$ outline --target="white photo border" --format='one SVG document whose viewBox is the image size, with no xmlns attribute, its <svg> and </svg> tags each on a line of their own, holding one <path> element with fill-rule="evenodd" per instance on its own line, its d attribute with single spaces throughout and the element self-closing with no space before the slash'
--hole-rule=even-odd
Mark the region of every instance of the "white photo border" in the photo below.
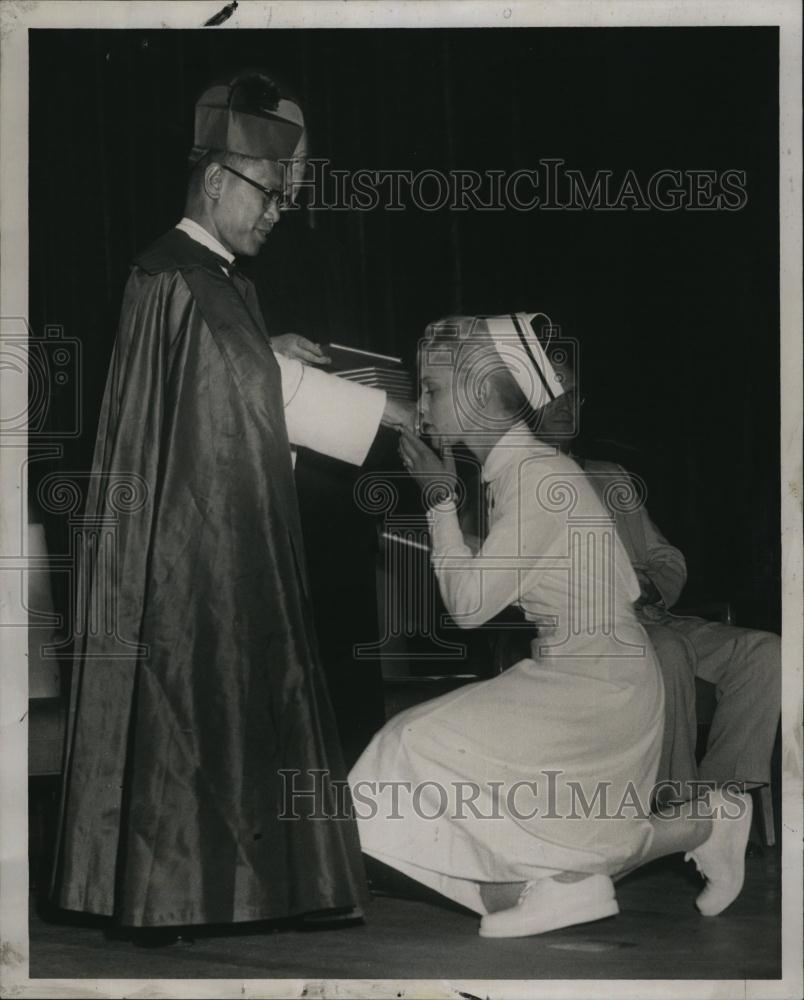
<svg viewBox="0 0 804 1000">
<path fill-rule="evenodd" d="M 468 27 L 648 27 L 775 25 L 780 28 L 780 196 L 781 418 L 783 641 L 782 771 L 783 775 L 782 901 L 783 939 L 782 980 L 453 981 L 387 980 L 72 980 L 28 978 L 27 652 L 25 628 L 0 629 L 0 807 L 0 940 L 2 947 L 0 994 L 17 997 L 158 995 L 168 997 L 288 997 L 301 995 L 394 997 L 403 996 L 454 997 L 460 993 L 499 997 L 633 997 L 792 998 L 802 996 L 802 582 L 804 570 L 802 555 L 802 283 L 801 8 L 797 0 L 698 0 L 610 0 L 527 0 L 447 2 L 241 2 L 217 31 L 243 28 Z M 226 3 L 214 2 L 28 2 L 4 0 L 1 7 L 0 120 L 0 317 L 28 316 L 28 30 L 34 28 L 199 28 Z M 0 480 L 3 484 L 1 526 L 5 538 L 21 538 L 25 497 L 18 496 L 19 468 L 26 458 L 25 443 L 0 441 Z M 4 418 L 27 409 L 27 380 L 0 372 L 0 412 Z M 0 608 L 19 600 L 0 582 Z"/>
</svg>

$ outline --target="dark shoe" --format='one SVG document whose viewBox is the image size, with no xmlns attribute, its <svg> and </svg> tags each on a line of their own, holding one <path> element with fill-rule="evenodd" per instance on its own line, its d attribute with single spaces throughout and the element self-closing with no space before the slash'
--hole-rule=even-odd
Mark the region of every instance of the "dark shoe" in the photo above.
<svg viewBox="0 0 804 1000">
<path fill-rule="evenodd" d="M 137 946 L 145 948 L 160 948 L 170 946 L 192 946 L 195 942 L 195 938 L 184 928 L 164 927 L 166 928 L 147 928 L 139 929 L 135 934 L 133 940 Z"/>
<path fill-rule="evenodd" d="M 331 930 L 361 925 L 365 923 L 363 911 L 359 906 L 345 910 L 322 911 L 303 915 L 296 920 L 296 927 L 300 930 Z"/>
<path fill-rule="evenodd" d="M 189 946 L 195 943 L 195 939 L 188 928 L 172 926 L 174 927 L 120 928 L 105 932 L 108 940 L 129 941 L 142 948 L 158 948 L 177 945 Z"/>
</svg>

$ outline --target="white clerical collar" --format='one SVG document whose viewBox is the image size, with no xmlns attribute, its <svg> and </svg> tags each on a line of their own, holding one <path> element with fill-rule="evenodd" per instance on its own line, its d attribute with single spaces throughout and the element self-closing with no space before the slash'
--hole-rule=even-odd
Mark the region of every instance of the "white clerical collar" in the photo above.
<svg viewBox="0 0 804 1000">
<path fill-rule="evenodd" d="M 204 228 L 198 223 L 187 217 L 183 217 L 175 227 L 183 232 L 197 242 L 203 245 L 217 255 L 222 257 L 230 264 L 234 262 L 235 257 L 217 240 Z"/>
<path fill-rule="evenodd" d="M 481 474 L 483 482 L 489 482 L 497 479 L 518 453 L 524 458 L 531 458 L 535 449 L 543 448 L 545 456 L 555 454 L 556 448 L 538 441 L 525 422 L 518 421 L 499 439 L 489 453 L 483 465 Z"/>
</svg>

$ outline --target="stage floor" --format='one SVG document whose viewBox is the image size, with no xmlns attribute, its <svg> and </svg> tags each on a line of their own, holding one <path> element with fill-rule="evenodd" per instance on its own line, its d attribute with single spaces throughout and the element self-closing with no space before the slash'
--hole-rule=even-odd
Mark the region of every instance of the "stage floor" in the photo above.
<svg viewBox="0 0 804 1000">
<path fill-rule="evenodd" d="M 772 979 L 780 977 L 780 859 L 778 850 L 766 849 L 764 855 L 748 858 L 746 886 L 738 901 L 720 918 L 702 918 L 692 906 L 700 884 L 693 865 L 676 858 L 654 863 L 618 884 L 619 916 L 607 920 L 527 939 L 489 940 L 477 936 L 478 918 L 466 911 L 419 899 L 374 896 L 363 925 L 324 930 L 268 929 L 263 925 L 246 925 L 232 932 L 197 937 L 195 943 L 146 950 L 126 941 L 107 941 L 100 921 L 74 924 L 46 921 L 33 911 L 30 924 L 31 978 L 234 979 L 715 979 Z"/>
</svg>

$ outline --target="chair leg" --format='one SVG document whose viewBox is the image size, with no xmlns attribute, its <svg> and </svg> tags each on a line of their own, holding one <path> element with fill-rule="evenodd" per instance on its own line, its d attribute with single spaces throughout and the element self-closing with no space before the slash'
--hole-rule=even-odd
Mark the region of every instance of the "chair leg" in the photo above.
<svg viewBox="0 0 804 1000">
<path fill-rule="evenodd" d="M 759 790 L 760 808 L 760 818 L 761 832 L 767 846 L 771 847 L 775 845 L 775 831 L 772 796 L 770 783 L 762 786 Z"/>
</svg>

